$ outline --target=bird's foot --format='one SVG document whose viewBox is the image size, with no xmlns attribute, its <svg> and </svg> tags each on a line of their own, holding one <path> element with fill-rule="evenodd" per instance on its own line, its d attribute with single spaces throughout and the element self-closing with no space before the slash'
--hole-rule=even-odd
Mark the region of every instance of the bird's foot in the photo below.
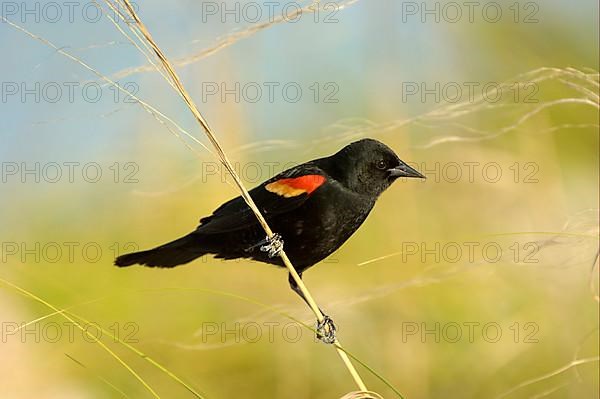
<svg viewBox="0 0 600 399">
<path fill-rule="evenodd" d="M 270 237 L 266 237 L 264 241 L 265 244 L 260 246 L 260 250 L 267 253 L 270 259 L 271 258 L 278 256 L 283 249 L 284 242 L 280 234 L 275 233 Z"/>
<path fill-rule="evenodd" d="M 336 327 L 332 319 L 328 315 L 323 314 L 324 317 L 322 321 L 317 321 L 316 328 L 316 337 L 324 343 L 329 344 L 333 344 L 336 340 Z"/>
</svg>

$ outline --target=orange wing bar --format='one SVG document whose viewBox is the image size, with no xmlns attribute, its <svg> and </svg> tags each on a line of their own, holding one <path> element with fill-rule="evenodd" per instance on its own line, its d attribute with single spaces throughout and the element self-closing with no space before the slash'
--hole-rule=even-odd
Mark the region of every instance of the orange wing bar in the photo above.
<svg viewBox="0 0 600 399">
<path fill-rule="evenodd" d="M 305 193 L 310 194 L 319 187 L 326 181 L 326 178 L 320 175 L 306 175 L 298 177 L 281 179 L 266 185 L 265 188 L 269 191 L 287 198 L 297 196 Z"/>
</svg>

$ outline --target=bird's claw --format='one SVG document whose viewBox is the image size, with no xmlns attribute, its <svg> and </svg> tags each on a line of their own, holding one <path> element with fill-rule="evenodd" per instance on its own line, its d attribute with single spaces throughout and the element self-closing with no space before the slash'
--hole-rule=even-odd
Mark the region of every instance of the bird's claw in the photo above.
<svg viewBox="0 0 600 399">
<path fill-rule="evenodd" d="M 278 256 L 283 249 L 284 242 L 280 234 L 275 233 L 270 237 L 267 236 L 264 241 L 266 244 L 260 246 L 260 250 L 267 253 L 270 259 L 271 258 Z"/>
<path fill-rule="evenodd" d="M 332 319 L 326 315 L 322 315 L 324 316 L 321 321 L 317 321 L 316 328 L 316 337 L 324 343 L 329 344 L 333 344 L 336 340 L 336 327 Z"/>
</svg>

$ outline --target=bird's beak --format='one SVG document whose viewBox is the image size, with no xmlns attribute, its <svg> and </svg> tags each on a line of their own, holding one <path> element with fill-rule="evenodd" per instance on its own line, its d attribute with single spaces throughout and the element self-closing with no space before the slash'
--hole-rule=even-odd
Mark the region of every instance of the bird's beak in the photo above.
<svg viewBox="0 0 600 399">
<path fill-rule="evenodd" d="M 402 163 L 402 164 L 394 168 L 388 170 L 390 177 L 395 178 L 401 177 L 416 178 L 420 178 L 425 179 L 426 177 L 415 169 L 411 167 L 406 164 Z"/>
</svg>

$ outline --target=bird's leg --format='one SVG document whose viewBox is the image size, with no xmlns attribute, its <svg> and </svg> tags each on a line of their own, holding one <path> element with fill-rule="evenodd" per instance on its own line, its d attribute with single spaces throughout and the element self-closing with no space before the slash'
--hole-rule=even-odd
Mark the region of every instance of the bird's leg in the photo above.
<svg viewBox="0 0 600 399">
<path fill-rule="evenodd" d="M 323 315 L 323 320 L 317 322 L 316 327 L 316 337 L 323 342 L 329 344 L 333 344 L 336 340 L 336 327 L 333 321 L 323 310 L 319 308 L 320 311 Z M 289 284 L 291 289 L 301 297 L 306 304 L 310 306 L 310 305 L 306 298 L 294 279 L 290 273 L 288 277 Z M 299 273 L 299 277 L 302 278 L 302 273 Z"/>
<path fill-rule="evenodd" d="M 283 249 L 284 242 L 280 234 L 275 233 L 270 237 L 267 236 L 264 240 L 257 244 L 256 246 L 260 245 L 260 250 L 263 252 L 267 252 L 269 259 L 278 256 Z"/>
</svg>

